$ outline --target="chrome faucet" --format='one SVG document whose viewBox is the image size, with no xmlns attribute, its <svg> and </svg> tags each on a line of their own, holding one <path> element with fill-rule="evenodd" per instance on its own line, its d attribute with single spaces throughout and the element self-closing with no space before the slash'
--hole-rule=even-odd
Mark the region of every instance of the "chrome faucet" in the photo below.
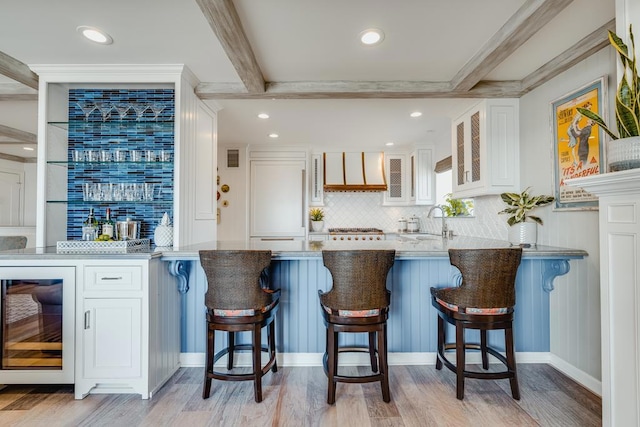
<svg viewBox="0 0 640 427">
<path fill-rule="evenodd" d="M 428 215 L 428 217 L 431 217 L 433 212 L 435 209 L 439 209 L 441 211 L 442 217 L 442 225 L 441 234 L 442 238 L 447 238 L 448 234 L 447 226 L 445 220 L 445 214 L 443 208 L 439 205 L 435 205 L 429 210 Z"/>
</svg>

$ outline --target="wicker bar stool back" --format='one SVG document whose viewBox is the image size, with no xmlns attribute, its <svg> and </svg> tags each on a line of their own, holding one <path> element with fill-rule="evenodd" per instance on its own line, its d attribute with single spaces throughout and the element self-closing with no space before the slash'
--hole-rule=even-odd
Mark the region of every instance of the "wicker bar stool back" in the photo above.
<svg viewBox="0 0 640 427">
<path fill-rule="evenodd" d="M 205 296 L 205 303 L 207 310 L 207 338 L 205 380 L 203 390 L 203 398 L 209 398 L 212 379 L 239 381 L 240 380 L 253 380 L 255 402 L 262 402 L 262 378 L 268 371 L 277 372 L 275 341 L 275 317 L 278 307 L 280 292 L 263 288 L 268 276 L 266 272 L 271 263 L 271 251 L 237 250 L 207 250 L 199 252 L 201 264 L 207 277 L 208 287 Z M 214 370 L 214 365 L 222 356 L 227 355 L 227 371 L 233 370 L 235 351 L 252 351 L 252 373 L 225 373 Z M 226 347 L 214 354 L 215 334 L 216 330 L 227 331 L 228 342 Z M 236 332 L 251 331 L 251 344 L 236 344 Z M 268 325 L 267 334 L 268 346 L 261 346 L 261 330 Z M 261 360 L 261 352 L 269 353 L 269 360 L 263 368 Z"/>
<path fill-rule="evenodd" d="M 384 402 L 390 402 L 387 356 L 387 321 L 390 302 L 390 293 L 385 286 L 388 273 L 394 263 L 395 257 L 395 250 L 358 250 L 350 251 L 338 250 L 336 251 L 323 251 L 323 262 L 332 275 L 332 289 L 325 293 L 319 291 L 321 310 L 327 330 L 327 341 L 323 364 L 328 380 L 328 394 L 327 403 L 335 404 L 336 382 L 359 383 L 380 381 Z M 338 353 L 351 351 L 365 351 L 369 353 L 372 372 L 370 375 L 358 376 L 338 375 Z M 356 332 L 368 334 L 368 347 L 338 347 L 339 332 Z"/>
<path fill-rule="evenodd" d="M 461 271 L 461 286 L 445 288 L 431 288 L 432 304 L 438 311 L 438 349 L 436 369 L 442 369 L 443 364 L 457 375 L 457 399 L 464 399 L 464 378 L 491 379 L 509 379 L 513 398 L 519 401 L 520 395 L 517 377 L 512 326 L 516 301 L 515 288 L 516 277 L 522 254 L 522 248 L 500 248 L 498 249 L 449 249 L 450 262 Z M 465 353 L 467 349 L 477 350 L 481 352 L 483 370 L 489 370 L 488 354 L 492 355 L 506 366 L 506 370 L 499 372 L 486 372 L 465 370 Z M 487 330 L 504 330 L 506 357 L 497 350 L 487 345 Z M 465 343 L 465 329 L 476 329 L 480 331 L 480 343 Z M 456 340 L 452 343 L 446 343 L 445 331 L 445 321 L 456 326 Z M 456 363 L 449 362 L 444 351 L 456 349 Z"/>
</svg>

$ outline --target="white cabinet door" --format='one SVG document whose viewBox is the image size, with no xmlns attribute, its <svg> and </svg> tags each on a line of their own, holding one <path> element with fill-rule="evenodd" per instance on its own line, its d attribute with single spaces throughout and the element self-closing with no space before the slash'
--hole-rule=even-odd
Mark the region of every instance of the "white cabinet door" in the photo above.
<svg viewBox="0 0 640 427">
<path fill-rule="evenodd" d="M 417 205 L 431 205 L 435 203 L 435 176 L 433 164 L 433 150 L 429 148 L 421 148 L 416 150 L 412 157 L 411 170 L 413 179 L 412 186 L 412 201 Z"/>
<path fill-rule="evenodd" d="M 519 116 L 517 99 L 493 99 L 480 102 L 453 122 L 452 135 L 453 194 L 455 198 L 470 197 L 513 191 L 519 192 Z"/>
<path fill-rule="evenodd" d="M 304 160 L 286 160 L 275 159 L 271 160 L 252 160 L 250 166 L 250 237 L 304 237 L 306 233 L 307 216 L 306 211 L 306 173 Z"/>
<path fill-rule="evenodd" d="M 383 199 L 383 205 L 392 206 L 401 206 L 409 203 L 410 190 L 408 184 L 409 179 L 407 167 L 407 158 L 406 154 L 401 154 L 385 153 L 385 167 L 387 179 L 387 190 L 384 194 Z"/>
<path fill-rule="evenodd" d="M 136 378 L 142 376 L 142 360 L 141 356 L 142 338 L 142 299 L 92 299 L 84 299 L 83 377 L 87 379 L 120 378 Z"/>
</svg>

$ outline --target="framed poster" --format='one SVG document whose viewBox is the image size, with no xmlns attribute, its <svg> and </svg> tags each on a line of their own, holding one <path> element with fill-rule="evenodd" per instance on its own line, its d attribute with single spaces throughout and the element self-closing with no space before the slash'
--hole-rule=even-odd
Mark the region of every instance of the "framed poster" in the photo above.
<svg viewBox="0 0 640 427">
<path fill-rule="evenodd" d="M 581 188 L 568 186 L 564 183 L 566 179 L 588 176 L 603 173 L 605 168 L 604 155 L 604 133 L 597 124 L 578 113 L 577 107 L 589 109 L 607 121 L 606 114 L 607 110 L 603 104 L 606 97 L 606 80 L 604 76 L 556 100 L 551 103 L 551 117 L 553 140 L 554 184 L 555 190 L 555 210 L 594 210 L 598 208 L 598 198 Z"/>
</svg>

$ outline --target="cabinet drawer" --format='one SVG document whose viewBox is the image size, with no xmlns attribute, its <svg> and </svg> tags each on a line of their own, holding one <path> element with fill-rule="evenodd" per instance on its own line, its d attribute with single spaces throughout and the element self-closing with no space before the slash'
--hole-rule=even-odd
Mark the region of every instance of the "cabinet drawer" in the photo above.
<svg viewBox="0 0 640 427">
<path fill-rule="evenodd" d="M 85 275 L 84 286 L 84 291 L 142 291 L 142 270 L 140 266 L 87 266 L 84 270 Z"/>
</svg>

